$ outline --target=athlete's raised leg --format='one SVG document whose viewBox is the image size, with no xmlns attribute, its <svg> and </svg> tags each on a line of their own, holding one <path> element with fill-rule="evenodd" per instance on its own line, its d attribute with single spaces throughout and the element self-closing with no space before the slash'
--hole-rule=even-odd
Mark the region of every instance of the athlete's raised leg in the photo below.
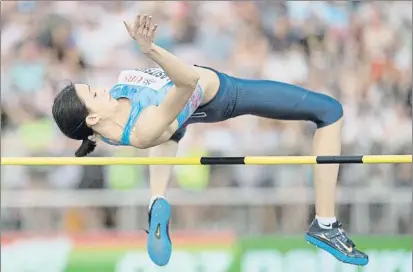
<svg viewBox="0 0 413 272">
<path fill-rule="evenodd" d="M 331 97 L 323 94 L 310 91 L 300 87 L 279 82 L 269 81 L 233 79 L 238 88 L 237 101 L 232 116 L 248 114 L 264 117 L 283 120 L 295 120 L 310 121 L 316 124 L 317 128 L 313 141 L 313 155 L 341 155 L 341 136 L 343 109 L 340 103 Z M 306 235 L 307 241 L 327 251 L 341 261 L 357 265 L 365 265 L 369 262 L 367 255 L 355 249 L 355 245 L 347 236 L 335 216 L 335 193 L 338 175 L 339 165 L 314 165 L 314 176 L 316 216 Z"/>
</svg>

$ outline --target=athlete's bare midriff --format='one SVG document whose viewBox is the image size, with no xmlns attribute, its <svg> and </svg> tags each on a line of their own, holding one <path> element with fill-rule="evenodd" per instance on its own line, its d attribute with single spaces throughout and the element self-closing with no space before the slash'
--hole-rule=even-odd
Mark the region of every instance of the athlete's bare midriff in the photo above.
<svg viewBox="0 0 413 272">
<path fill-rule="evenodd" d="M 220 84 L 220 82 L 218 76 L 214 71 L 200 67 L 195 66 L 194 69 L 196 70 L 200 77 L 199 83 L 202 88 L 204 92 L 204 96 L 201 105 L 203 105 L 211 101 L 216 95 L 218 91 Z"/>
</svg>

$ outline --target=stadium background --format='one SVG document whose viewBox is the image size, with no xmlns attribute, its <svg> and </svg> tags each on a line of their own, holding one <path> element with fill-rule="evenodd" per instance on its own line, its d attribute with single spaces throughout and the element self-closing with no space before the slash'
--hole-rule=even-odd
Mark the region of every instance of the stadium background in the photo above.
<svg viewBox="0 0 413 272">
<path fill-rule="evenodd" d="M 239 77 L 272 79 L 300 85 L 338 98 L 344 106 L 343 154 L 412 154 L 412 123 L 410 106 L 412 83 L 412 2 L 367 2 L 356 1 L 300 2 L 119 2 L 95 1 L 69 2 L 2 1 L 1 6 L 1 156 L 71 156 L 79 143 L 62 137 L 51 120 L 51 102 L 63 79 L 109 87 L 114 83 L 120 70 L 153 65 L 140 52 L 123 28 L 122 19 L 133 19 L 136 13 L 151 13 L 159 25 L 156 42 L 190 63 L 210 66 Z M 145 234 L 141 230 L 147 226 L 148 168 L 139 166 L 83 167 L 1 167 L 1 268 L 2 272 L 39 271 L 45 272 L 208 271 L 290 271 L 360 271 L 411 272 L 411 224 L 412 220 L 411 191 L 412 165 L 399 165 L 343 165 L 340 170 L 337 215 L 359 246 L 370 253 L 371 264 L 363 269 L 342 264 L 304 244 L 303 233 L 313 216 L 311 166 L 176 166 L 169 196 L 175 205 L 172 226 L 175 248 L 170 265 L 163 269 L 154 267 L 145 253 Z M 314 128 L 311 124 L 274 121 L 246 116 L 223 123 L 191 126 L 180 147 L 179 156 L 306 155 L 311 154 L 311 138 Z M 92 156 L 146 156 L 145 152 L 128 148 L 114 149 L 101 143 Z"/>
</svg>

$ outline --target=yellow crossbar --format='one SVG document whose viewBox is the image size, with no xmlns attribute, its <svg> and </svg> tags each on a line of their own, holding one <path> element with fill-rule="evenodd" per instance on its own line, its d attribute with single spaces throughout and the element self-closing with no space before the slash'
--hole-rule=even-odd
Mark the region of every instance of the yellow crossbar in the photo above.
<svg viewBox="0 0 413 272">
<path fill-rule="evenodd" d="M 303 164 L 387 164 L 412 163 L 412 155 L 362 155 L 358 156 L 270 156 L 222 157 L 122 157 L 84 157 L 80 158 L 72 157 L 1 157 L 1 165 L 93 165 L 280 165 Z"/>
</svg>

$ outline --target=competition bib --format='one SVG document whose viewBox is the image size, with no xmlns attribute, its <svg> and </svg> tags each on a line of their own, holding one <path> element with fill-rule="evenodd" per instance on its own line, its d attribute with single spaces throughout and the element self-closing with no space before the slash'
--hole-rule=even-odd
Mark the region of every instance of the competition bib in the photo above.
<svg viewBox="0 0 413 272">
<path fill-rule="evenodd" d="M 143 68 L 145 69 L 130 70 L 126 70 L 121 72 L 118 79 L 118 84 L 130 84 L 149 88 L 157 91 L 172 81 L 170 79 L 167 75 L 162 69 L 158 68 Z"/>
</svg>

